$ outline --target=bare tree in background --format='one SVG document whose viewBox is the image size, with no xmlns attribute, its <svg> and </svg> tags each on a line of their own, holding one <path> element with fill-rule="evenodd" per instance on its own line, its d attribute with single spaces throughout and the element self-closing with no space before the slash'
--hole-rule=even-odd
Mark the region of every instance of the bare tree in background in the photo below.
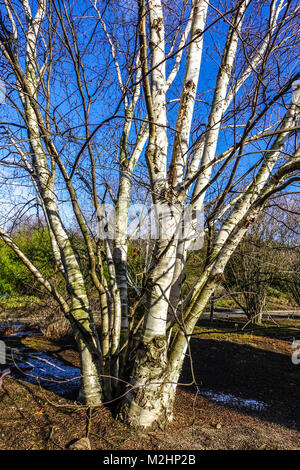
<svg viewBox="0 0 300 470">
<path fill-rule="evenodd" d="M 243 0 L 227 4 L 197 0 L 179 3 L 157 0 L 128 0 L 102 3 L 95 0 L 76 2 L 41 0 L 3 0 L 1 4 L 0 38 L 1 76 L 6 86 L 6 104 L 1 106 L 1 143 L 2 187 L 11 191 L 13 178 L 17 178 L 37 196 L 51 235 L 52 249 L 68 295 L 62 295 L 53 282 L 45 277 L 21 251 L 7 232 L 4 217 L 0 237 L 20 258 L 37 279 L 56 300 L 71 323 L 79 347 L 84 398 L 90 406 L 124 395 L 119 407 L 119 417 L 128 424 L 141 427 L 164 426 L 171 420 L 176 388 L 190 337 L 212 293 L 220 283 L 228 260 L 270 196 L 293 187 L 299 179 L 300 157 L 295 134 L 298 127 L 300 95 L 299 74 L 295 73 L 298 7 L 294 1 L 271 0 L 267 2 Z M 130 203 L 139 193 L 153 202 L 158 234 L 152 243 L 147 243 L 141 285 L 133 280 L 127 230 Z M 189 293 L 183 297 L 187 254 L 197 234 L 197 221 L 194 217 L 189 232 L 181 240 L 178 236 L 187 203 L 194 213 L 205 212 L 206 252 L 203 271 Z M 96 333 L 86 279 L 69 237 L 66 221 L 72 217 L 80 230 L 85 244 L 89 265 L 88 276 L 100 300 L 101 334 Z M 103 202 L 113 203 L 116 215 L 114 238 L 97 236 L 107 217 Z"/>
<path fill-rule="evenodd" d="M 269 224 L 273 225 L 274 235 L 276 232 L 276 239 L 279 244 L 279 258 L 277 273 L 278 283 L 279 287 L 285 291 L 290 297 L 295 306 L 300 305 L 300 249 L 299 238 L 300 234 L 299 221 L 300 210 L 299 197 L 284 196 L 286 197 L 275 197 L 274 200 L 269 201 L 270 210 L 270 217 Z"/>
<path fill-rule="evenodd" d="M 262 315 L 266 310 L 266 303 L 268 294 L 272 288 L 279 288 L 284 292 L 297 292 L 295 282 L 298 277 L 296 263 L 299 240 L 297 199 L 292 197 L 276 197 L 270 201 L 239 245 L 229 262 L 226 269 L 226 280 L 238 291 L 242 293 L 241 305 L 252 324 L 262 324 Z"/>
</svg>

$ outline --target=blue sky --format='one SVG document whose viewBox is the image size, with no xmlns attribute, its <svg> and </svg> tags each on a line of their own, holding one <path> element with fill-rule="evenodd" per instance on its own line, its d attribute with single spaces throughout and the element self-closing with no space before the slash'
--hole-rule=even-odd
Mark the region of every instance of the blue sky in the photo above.
<svg viewBox="0 0 300 470">
<path fill-rule="evenodd" d="M 79 42 L 85 51 L 84 62 L 92 94 L 98 81 L 102 81 L 101 92 L 95 99 L 90 115 L 91 129 L 112 114 L 120 98 L 120 91 L 118 87 L 115 70 L 108 45 L 100 26 L 95 30 L 95 21 L 90 10 L 86 13 L 88 17 L 81 22 L 80 16 L 84 13 L 89 2 L 76 2 L 73 12 L 78 29 Z M 221 20 L 205 33 L 200 77 L 198 87 L 198 97 L 209 104 L 197 102 L 195 106 L 193 127 L 196 131 L 190 143 L 203 131 L 207 121 L 220 60 L 220 55 L 226 39 L 228 24 L 225 20 Z M 84 138 L 84 129 L 82 125 L 83 113 L 78 106 L 79 96 L 76 90 L 75 76 L 69 59 L 63 51 L 60 58 L 54 66 L 52 78 L 52 104 L 51 111 L 58 121 L 62 122 L 62 129 L 67 132 L 68 126 L 72 127 L 77 137 Z M 94 143 L 101 165 L 99 172 L 99 189 L 103 191 L 101 184 L 103 176 L 115 187 L 118 174 L 117 154 L 122 124 L 122 119 L 117 119 L 104 126 L 97 134 Z M 109 3 L 105 11 L 104 18 L 110 32 L 115 31 L 119 41 L 119 47 L 123 52 L 117 56 L 121 66 L 125 65 L 124 52 L 132 53 L 135 45 L 136 1 L 126 0 L 120 3 L 116 13 L 120 24 L 113 25 L 113 3 Z M 255 34 L 263 35 L 264 28 L 266 27 L 269 2 L 265 2 L 260 14 L 256 14 L 257 2 L 252 1 L 247 12 L 249 23 L 246 32 L 248 40 L 248 53 L 251 53 L 251 45 L 255 40 Z M 68 139 L 55 136 L 55 142 L 68 167 L 67 159 L 73 162 L 82 142 L 76 144 L 68 142 Z M 167 21 L 167 52 L 174 36 L 171 31 L 172 26 L 181 13 L 180 3 L 174 2 L 172 16 Z M 261 143 L 258 149 L 257 144 L 249 146 L 248 151 L 255 152 L 248 156 L 240 168 L 240 172 L 252 165 L 261 155 L 261 150 L 267 144 Z M 220 132 L 217 153 L 222 152 L 233 143 L 234 136 L 232 131 L 225 130 Z M 181 69 L 168 95 L 168 99 L 178 98 L 184 74 L 185 50 Z M 67 194 L 59 180 L 57 186 L 57 193 L 63 204 L 67 222 L 71 213 Z M 208 25 L 214 20 L 217 14 L 215 8 L 224 9 L 221 2 L 215 1 L 208 11 Z M 175 127 L 178 104 L 170 106 L 168 116 L 170 127 Z M 85 208 L 91 212 L 93 208 L 82 189 L 80 196 Z M 290 67 L 285 69 L 282 64 L 282 80 L 292 72 L 295 66 L 293 57 Z M 84 157 L 80 163 L 80 169 L 88 175 L 89 171 L 88 158 Z M 15 114 L 5 105 L 1 105 L 0 110 L 10 118 L 15 120 Z M 267 91 L 267 99 L 275 93 L 277 84 L 273 86 L 270 78 Z M 236 124 L 240 125 L 246 122 L 250 112 L 246 109 Z M 143 103 L 137 117 L 145 118 L 145 107 Z M 246 84 L 247 91 L 251 94 L 253 82 L 250 78 Z M 167 61 L 167 74 L 168 74 L 175 59 Z M 131 143 L 135 140 L 136 133 L 134 125 L 131 136 Z M 236 62 L 241 61 L 244 54 L 242 48 Z M 236 127 L 236 140 L 241 133 L 242 128 Z M 86 48 L 92 31 L 94 35 L 91 44 Z M 169 140 L 172 145 L 173 133 L 169 131 Z M 56 30 L 61 37 L 62 33 L 59 25 Z M 5 177 L 10 171 L 5 167 L 4 173 Z M 137 171 L 142 171 L 145 175 L 145 170 L 138 166 Z M 21 196 L 29 197 L 24 189 Z M 118 114 L 125 114 L 122 106 Z M 143 155 L 139 163 L 145 165 Z M 231 119 L 226 123 L 231 125 L 235 122 Z M 40 95 L 40 104 L 45 104 L 43 99 Z M 57 47 L 61 40 L 56 36 Z M 80 187 L 81 182 L 75 179 L 76 184 Z M 127 22 L 124 29 L 121 21 Z M 19 132 L 20 137 L 24 137 L 25 133 Z M 173 150 L 170 144 L 169 157 Z M 274 62 L 274 75 L 277 69 Z M 122 78 L 126 81 L 126 72 Z M 244 93 L 242 90 L 237 98 Z M 1 11 L 5 8 L 1 5 Z"/>
</svg>

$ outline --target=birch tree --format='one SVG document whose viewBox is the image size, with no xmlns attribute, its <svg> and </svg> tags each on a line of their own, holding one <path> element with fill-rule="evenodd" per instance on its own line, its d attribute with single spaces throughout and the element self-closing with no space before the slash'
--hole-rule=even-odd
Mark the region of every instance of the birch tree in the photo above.
<svg viewBox="0 0 300 470">
<path fill-rule="evenodd" d="M 225 5 L 199 0 L 178 3 L 158 0 L 127 0 L 103 4 L 96 0 L 73 2 L 50 0 L 4 0 L 1 4 L 0 38 L 1 70 L 6 92 L 1 120 L 2 138 L 2 180 L 6 187 L 10 185 L 9 173 L 13 171 L 27 182 L 38 199 L 48 226 L 57 267 L 66 288 L 67 296 L 61 293 L 22 252 L 8 232 L 4 221 L 0 230 L 0 237 L 18 256 L 59 305 L 63 314 L 70 320 L 79 348 L 82 378 L 82 396 L 90 407 L 113 399 L 118 406 L 118 417 L 129 425 L 146 428 L 166 426 L 172 418 L 175 394 L 182 366 L 193 331 L 212 293 L 221 282 L 226 265 L 239 243 L 270 197 L 296 185 L 299 179 L 300 155 L 295 136 L 298 129 L 300 96 L 299 74 L 295 73 L 298 8 L 293 1 L 271 0 L 267 2 L 240 0 Z M 134 273 L 129 253 L 132 235 L 128 230 L 131 203 L 137 200 L 138 192 L 146 201 L 145 210 L 156 221 L 153 239 L 144 241 L 142 273 Z M 201 212 L 205 217 L 204 233 L 206 250 L 202 269 L 194 286 L 187 292 L 185 272 L 189 252 L 198 236 L 197 216 Z M 68 220 L 72 216 L 81 234 L 90 266 L 86 277 L 69 236 Z M 87 277 L 100 302 L 101 334 L 97 335 L 87 290 Z M 115 217 L 110 219 L 105 203 L 113 206 Z M 191 217 L 186 227 L 185 206 L 191 208 Z M 142 282 L 135 281 L 142 274 Z"/>
</svg>

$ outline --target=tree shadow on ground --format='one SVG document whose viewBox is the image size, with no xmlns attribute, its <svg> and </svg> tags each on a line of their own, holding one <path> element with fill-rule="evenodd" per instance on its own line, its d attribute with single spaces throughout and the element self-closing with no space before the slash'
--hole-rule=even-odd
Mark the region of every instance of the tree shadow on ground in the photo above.
<svg viewBox="0 0 300 470">
<path fill-rule="evenodd" d="M 194 378 L 199 387 L 200 392 L 209 390 L 215 392 L 231 394 L 244 399 L 252 399 L 264 402 L 268 405 L 265 410 L 255 410 L 239 409 L 242 413 L 253 414 L 262 419 L 270 421 L 295 429 L 300 430 L 300 365 L 294 365 L 291 360 L 291 356 L 243 344 L 237 344 L 233 342 L 200 338 L 192 338 L 191 345 L 192 368 L 190 355 L 186 356 L 180 380 L 181 383 L 190 383 Z M 196 393 L 198 389 L 194 386 L 189 388 L 191 393 Z"/>
</svg>

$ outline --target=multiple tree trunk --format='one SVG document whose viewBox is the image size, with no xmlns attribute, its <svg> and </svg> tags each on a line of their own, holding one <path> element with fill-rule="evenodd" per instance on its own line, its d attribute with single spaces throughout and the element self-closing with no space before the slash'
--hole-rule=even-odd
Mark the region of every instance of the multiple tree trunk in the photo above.
<svg viewBox="0 0 300 470">
<path fill-rule="evenodd" d="M 81 395 L 89 406 L 123 397 L 118 403 L 119 417 L 130 425 L 147 428 L 155 426 L 164 427 L 172 418 L 176 388 L 191 335 L 214 290 L 221 283 L 225 267 L 232 254 L 270 196 L 295 182 L 300 168 L 300 154 L 291 141 L 299 121 L 300 89 L 298 76 L 283 76 L 284 84 L 279 84 L 268 100 L 263 80 L 277 48 L 287 46 L 281 36 L 294 17 L 292 1 L 271 0 L 264 28 L 260 39 L 241 60 L 243 47 L 248 47 L 244 29 L 254 13 L 249 0 L 239 0 L 226 12 L 218 12 L 213 2 L 193 0 L 190 12 L 183 10 L 184 28 L 179 24 L 172 32 L 177 51 L 166 53 L 166 6 L 159 0 L 137 0 L 135 8 L 139 46 L 135 48 L 134 63 L 127 63 L 128 81 L 124 77 L 120 47 L 124 38 L 117 39 L 109 30 L 98 2 L 89 0 L 96 27 L 100 28 L 115 69 L 117 81 L 122 96 L 114 114 L 107 121 L 121 119 L 122 129 L 118 152 L 119 179 L 115 197 L 108 183 L 104 188 L 98 176 L 97 134 L 105 124 L 92 125 L 90 114 L 94 100 L 86 74 L 85 51 L 79 39 L 73 10 L 63 2 L 39 0 L 37 10 L 26 0 L 16 9 L 12 0 L 5 0 L 6 18 L 0 18 L 0 52 L 4 67 L 14 78 L 9 102 L 26 132 L 20 137 L 12 125 L 3 121 L 6 143 L 18 156 L 15 165 L 19 172 L 27 172 L 41 204 L 50 233 L 53 253 L 67 292 L 65 297 L 24 255 L 3 227 L 0 231 L 0 238 L 11 247 L 41 284 L 58 302 L 64 315 L 70 320 L 77 341 L 81 364 L 82 382 Z M 136 287 L 134 301 L 129 298 L 128 215 L 133 183 L 137 178 L 137 162 L 145 162 L 147 183 L 158 228 L 150 263 L 144 273 L 142 286 Z M 51 76 L 57 60 L 55 53 L 62 51 L 71 68 L 76 85 L 76 93 L 85 131 L 82 144 L 76 156 L 68 160 L 61 149 L 61 142 L 69 143 L 55 117 L 56 101 L 52 99 Z M 201 77 L 205 31 L 219 21 L 226 23 L 226 35 L 213 91 L 208 94 L 210 103 L 204 130 L 193 142 L 198 87 Z M 179 240 L 178 233 L 187 201 L 194 213 L 205 210 L 207 247 L 203 271 L 190 291 L 183 297 L 187 253 L 193 241 L 193 228 L 186 238 Z M 85 275 L 72 245 L 56 195 L 58 181 L 63 184 L 85 244 L 88 262 L 88 276 L 100 301 L 101 331 L 99 338 L 93 321 Z M 115 209 L 116 218 L 114 239 L 99 240 L 89 227 L 77 183 L 82 180 L 94 208 L 99 229 L 107 219 L 101 203 L 110 193 Z M 175 81 L 179 91 L 174 128 L 169 125 L 168 93 Z M 227 149 L 217 154 L 227 126 L 234 129 L 234 138 Z M 247 161 L 247 154 L 260 139 L 265 139 L 256 159 Z M 240 93 L 250 80 L 253 89 L 249 97 Z M 83 157 L 88 161 L 88 182 L 80 164 Z M 213 198 L 210 193 L 220 182 L 222 191 Z M 278 123 L 271 115 L 277 105 L 280 109 Z M 71 124 L 68 135 L 77 143 Z M 144 103 L 147 115 L 140 118 Z M 172 64 L 170 74 L 166 73 L 168 63 Z M 93 33 L 86 46 L 93 44 Z M 288 103 L 287 109 L 282 113 L 283 103 Z M 121 102 L 125 114 L 120 118 Z"/>
</svg>

